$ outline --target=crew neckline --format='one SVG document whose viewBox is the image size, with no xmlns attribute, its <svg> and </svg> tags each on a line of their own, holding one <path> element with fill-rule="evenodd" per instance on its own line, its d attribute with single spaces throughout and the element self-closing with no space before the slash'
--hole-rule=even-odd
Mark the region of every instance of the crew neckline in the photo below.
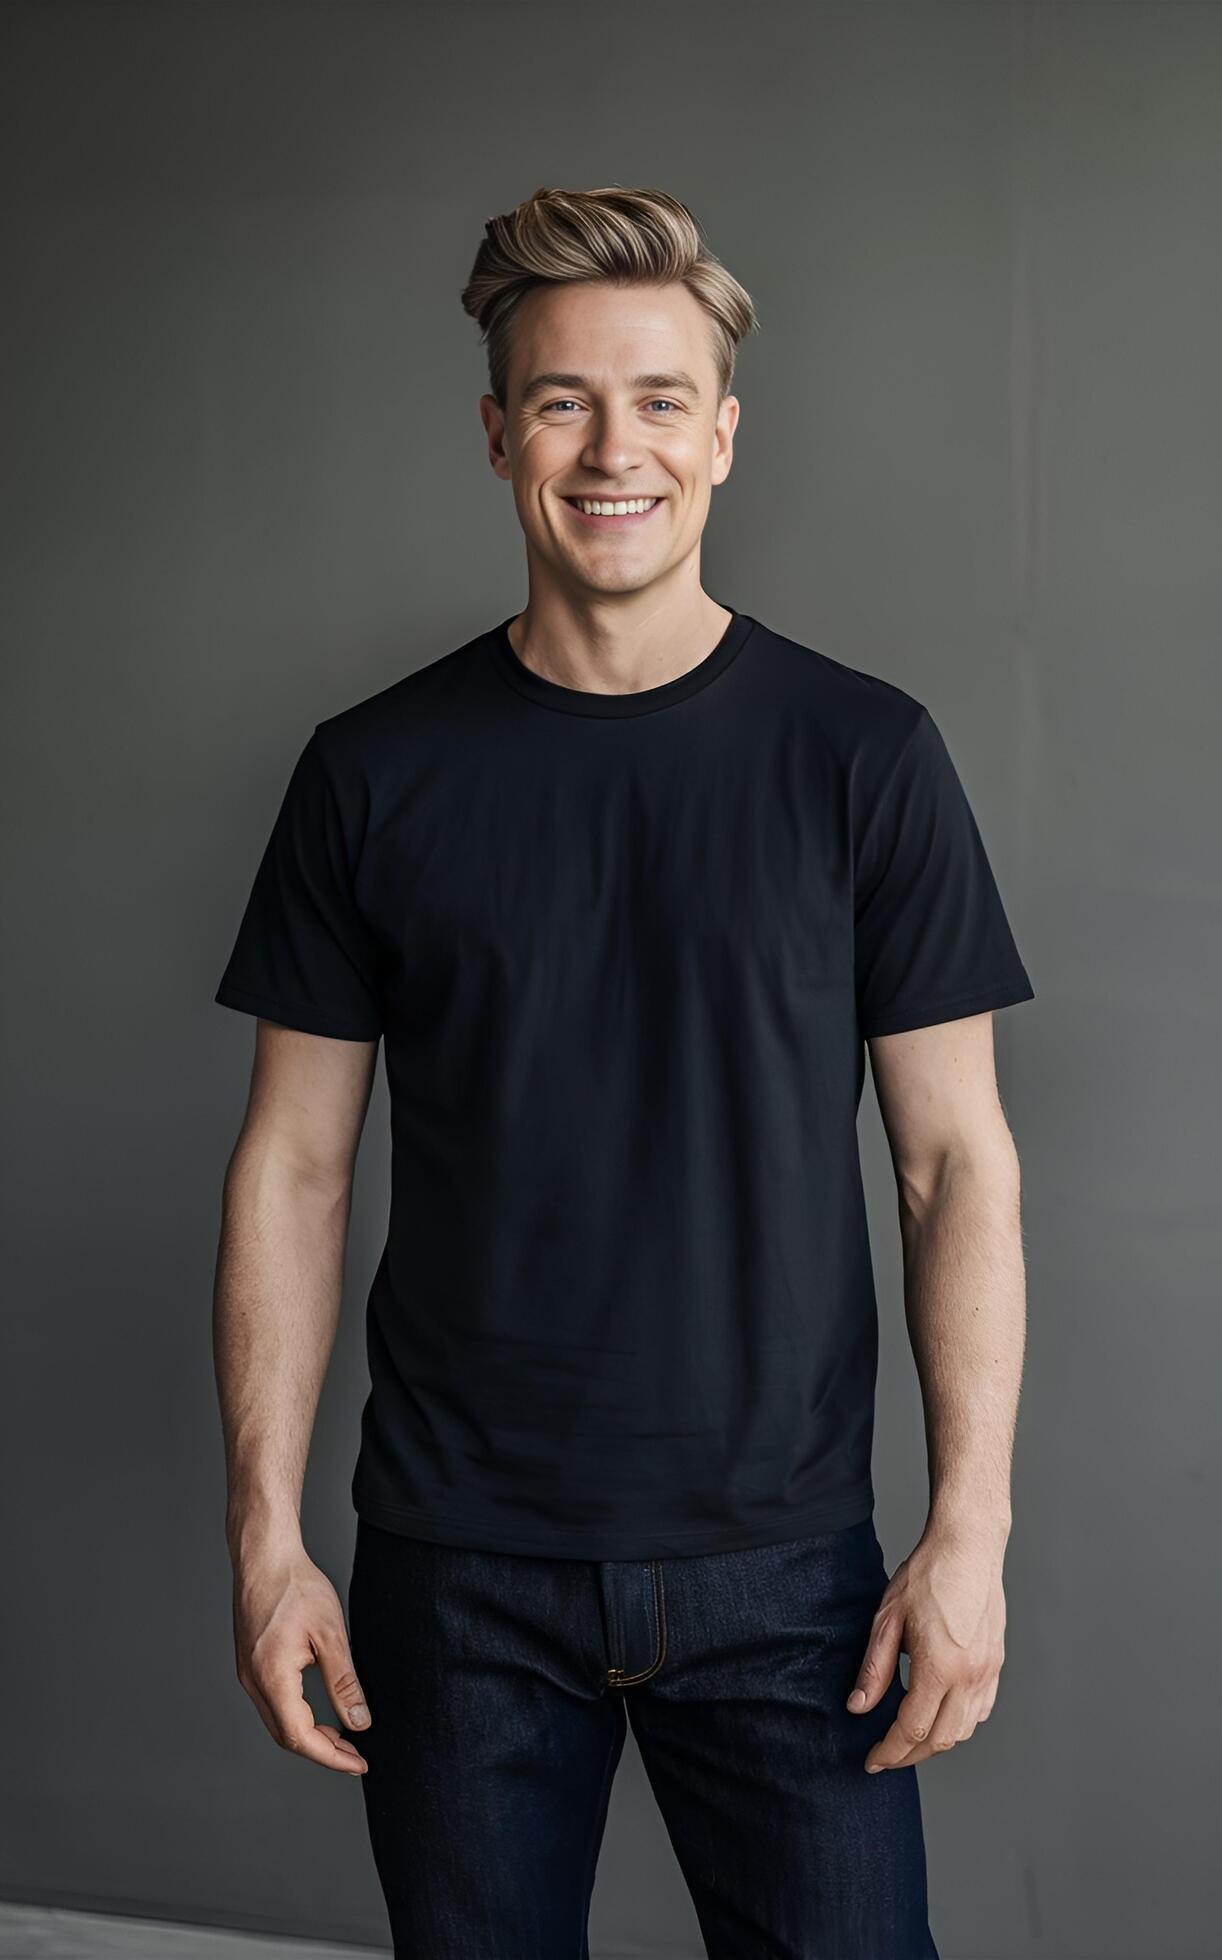
<svg viewBox="0 0 1222 1960">
<path fill-rule="evenodd" d="M 488 634 L 488 648 L 499 673 L 517 692 L 540 705 L 565 712 L 607 718 L 632 716 L 653 712 L 683 701 L 703 689 L 729 667 L 748 639 L 757 621 L 718 600 L 732 615 L 715 647 L 693 667 L 671 680 L 649 688 L 616 693 L 571 688 L 544 677 L 525 665 L 511 644 L 508 628 L 518 614 L 510 614 Z"/>
</svg>

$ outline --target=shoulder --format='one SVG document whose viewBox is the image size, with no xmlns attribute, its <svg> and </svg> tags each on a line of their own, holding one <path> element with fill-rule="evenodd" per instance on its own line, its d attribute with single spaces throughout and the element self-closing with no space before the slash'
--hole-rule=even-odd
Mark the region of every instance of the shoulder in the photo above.
<svg viewBox="0 0 1222 1960">
<path fill-rule="evenodd" d="M 311 739 L 325 767 L 336 777 L 376 778 L 386 767 L 402 765 L 406 753 L 425 754 L 444 726 L 452 726 L 477 701 L 482 673 L 486 632 L 423 662 L 408 673 L 316 723 Z"/>
<path fill-rule="evenodd" d="M 813 718 L 846 774 L 866 779 L 884 773 L 895 763 L 913 736 L 933 722 L 924 703 L 907 690 L 877 674 L 848 664 L 816 648 L 756 622 L 756 670 L 761 687 L 776 692 L 794 712 Z"/>
</svg>

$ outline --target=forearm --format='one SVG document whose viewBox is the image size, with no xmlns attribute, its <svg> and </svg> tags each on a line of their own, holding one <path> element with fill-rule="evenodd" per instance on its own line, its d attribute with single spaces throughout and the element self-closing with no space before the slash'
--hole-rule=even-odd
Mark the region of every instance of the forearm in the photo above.
<svg viewBox="0 0 1222 1960">
<path fill-rule="evenodd" d="M 1006 1539 L 1011 1523 L 1011 1462 L 1025 1342 L 1025 1274 L 1022 1244 L 1018 1161 L 1008 1129 L 985 1150 L 944 1162 L 923 1193 L 902 1192 L 900 1212 L 904 1259 L 905 1312 L 923 1398 L 928 1452 L 931 1522 Z"/>
<path fill-rule="evenodd" d="M 213 1311 L 213 1348 L 224 1439 L 227 1480 L 226 1536 L 233 1559 L 255 1542 L 292 1542 L 300 1537 L 300 1501 L 311 1434 L 340 1311 L 344 1254 L 351 1197 L 351 1181 L 307 1175 L 279 1158 L 255 1137 L 240 1139 L 225 1178 Z"/>
</svg>

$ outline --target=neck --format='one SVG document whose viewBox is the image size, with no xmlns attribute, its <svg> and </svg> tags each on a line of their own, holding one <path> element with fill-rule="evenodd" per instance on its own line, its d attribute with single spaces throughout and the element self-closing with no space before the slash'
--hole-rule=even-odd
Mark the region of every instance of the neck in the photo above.
<svg viewBox="0 0 1222 1960">
<path fill-rule="evenodd" d="M 660 581 L 639 592 L 607 594 L 539 588 L 533 577 L 527 607 L 508 625 L 510 644 L 521 662 L 537 674 L 564 687 L 602 693 L 629 693 L 665 684 L 690 670 L 711 653 L 728 627 L 733 613 L 706 594 L 695 577 L 683 584 Z"/>
</svg>

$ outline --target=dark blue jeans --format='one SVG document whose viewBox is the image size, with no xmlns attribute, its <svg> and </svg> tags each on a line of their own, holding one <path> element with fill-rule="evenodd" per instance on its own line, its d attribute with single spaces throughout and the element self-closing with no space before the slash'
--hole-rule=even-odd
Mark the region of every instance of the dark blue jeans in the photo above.
<svg viewBox="0 0 1222 1960">
<path fill-rule="evenodd" d="M 938 1960 L 927 1919 L 926 1871 L 916 1767 L 866 1774 L 865 1755 L 890 1726 L 904 1690 L 898 1673 L 873 1711 L 855 1717 L 845 1709 L 888 1576 L 873 1521 L 759 1548 L 639 1561 L 587 1561 L 464 1549 L 401 1536 L 358 1519 L 347 1613 L 354 1661 L 374 1718 L 368 1731 L 345 1730 L 370 1765 L 362 1781 L 373 1856 L 389 1913 L 396 1960 L 588 1960 L 587 1915 L 612 1782 L 629 1721 L 712 1960 Z"/>
</svg>

